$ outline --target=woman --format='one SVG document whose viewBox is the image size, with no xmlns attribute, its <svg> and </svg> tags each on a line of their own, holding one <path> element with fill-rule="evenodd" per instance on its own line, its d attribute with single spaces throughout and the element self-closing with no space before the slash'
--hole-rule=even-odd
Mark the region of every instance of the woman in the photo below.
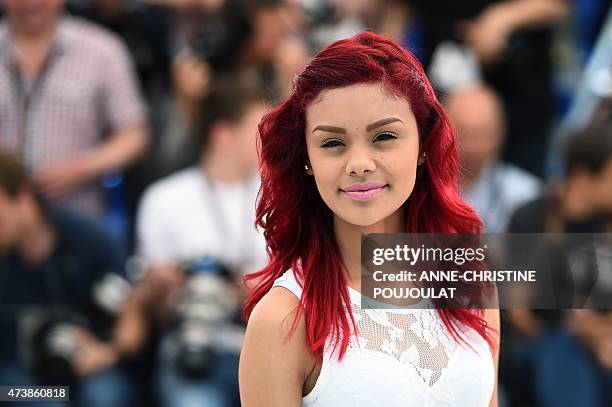
<svg viewBox="0 0 612 407">
<path fill-rule="evenodd" d="M 438 309 L 366 310 L 360 309 L 360 235 L 371 233 L 429 232 L 471 233 L 480 231 L 481 223 L 476 214 L 460 200 L 456 183 L 458 160 L 451 126 L 416 58 L 393 42 L 372 33 L 362 33 L 352 38 L 338 41 L 324 48 L 294 81 L 293 90 L 287 99 L 263 118 L 259 126 L 262 164 L 262 184 L 257 211 L 257 224 L 264 229 L 271 257 L 268 267 L 246 277 L 251 290 L 245 311 L 249 321 L 240 363 L 241 397 L 244 407 L 307 406 L 496 406 L 496 378 L 499 338 L 499 313 L 495 310 L 477 310 L 439 305 Z"/>
</svg>

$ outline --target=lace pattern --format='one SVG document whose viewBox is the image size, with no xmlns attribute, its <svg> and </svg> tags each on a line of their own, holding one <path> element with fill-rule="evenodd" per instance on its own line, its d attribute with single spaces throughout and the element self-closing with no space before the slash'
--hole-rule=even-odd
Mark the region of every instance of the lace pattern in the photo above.
<svg viewBox="0 0 612 407">
<path fill-rule="evenodd" d="M 357 335 L 350 335 L 349 346 L 342 360 L 338 359 L 337 350 L 329 337 L 318 378 L 312 391 L 302 398 L 302 407 L 487 407 L 494 388 L 495 370 L 492 357 L 486 341 L 470 328 L 463 329 L 468 347 L 456 342 L 446 328 L 436 309 L 429 307 L 406 309 L 361 309 L 361 294 L 350 288 L 351 308 L 356 324 Z M 275 286 L 283 286 L 300 298 L 302 291 L 292 272 L 289 271 L 275 282 Z"/>
<path fill-rule="evenodd" d="M 457 345 L 444 325 L 434 309 L 414 310 L 418 312 L 402 313 L 396 313 L 385 310 L 363 309 L 353 304 L 352 309 L 357 327 L 358 337 L 351 340 L 350 346 L 382 353 L 394 358 L 399 362 L 405 365 L 410 365 L 426 385 L 433 386 L 440 377 L 443 371 L 448 365 Z"/>
</svg>

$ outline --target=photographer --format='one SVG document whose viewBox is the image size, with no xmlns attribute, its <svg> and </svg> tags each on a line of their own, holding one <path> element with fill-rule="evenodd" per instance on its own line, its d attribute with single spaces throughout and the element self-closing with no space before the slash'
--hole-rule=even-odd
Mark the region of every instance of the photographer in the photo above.
<svg viewBox="0 0 612 407">
<path fill-rule="evenodd" d="M 33 188 L 20 161 L 12 155 L 0 151 L 0 331 L 0 385 L 21 386 L 44 385 L 70 385 L 70 399 L 76 406 L 114 406 L 133 405 L 133 394 L 128 375 L 117 364 L 124 350 L 115 318 L 131 286 L 123 277 L 120 260 L 112 240 L 96 226 L 76 215 L 47 208 Z"/>
<path fill-rule="evenodd" d="M 564 180 L 551 188 L 539 198 L 520 207 L 513 216 L 509 228 L 510 233 L 523 233 L 584 234 L 584 238 L 580 245 L 574 236 L 573 246 L 549 256 L 556 284 L 562 276 L 561 260 L 571 265 L 572 286 L 575 292 L 589 295 L 588 299 L 574 294 L 571 310 L 547 309 L 506 309 L 509 325 L 507 340 L 504 344 L 505 370 L 502 374 L 507 377 L 508 394 L 513 405 L 530 402 L 538 406 L 607 406 L 611 403 L 612 363 L 612 316 L 609 304 L 612 287 L 610 283 L 611 268 L 606 261 L 611 243 L 596 237 L 608 236 L 612 229 L 612 121 L 609 117 L 592 124 L 572 137 L 566 147 L 565 161 L 567 174 Z M 521 254 L 528 259 L 529 250 Z"/>
<path fill-rule="evenodd" d="M 263 266 L 267 259 L 264 239 L 254 227 L 255 204 L 258 188 L 256 135 L 257 125 L 264 112 L 263 96 L 257 84 L 244 77 L 215 79 L 199 110 L 199 124 L 196 132 L 201 138 L 199 165 L 188 168 L 155 183 L 146 191 L 140 206 L 137 222 L 137 235 L 140 255 L 150 267 L 146 276 L 134 293 L 142 316 L 146 315 L 161 337 L 158 353 L 157 385 L 162 406 L 200 405 L 205 406 L 229 406 L 238 403 L 237 373 L 239 348 L 241 344 L 242 326 L 233 331 L 238 334 L 223 336 L 221 332 L 231 331 L 233 313 L 239 312 L 239 303 L 243 297 L 240 279 L 242 274 Z"/>
</svg>

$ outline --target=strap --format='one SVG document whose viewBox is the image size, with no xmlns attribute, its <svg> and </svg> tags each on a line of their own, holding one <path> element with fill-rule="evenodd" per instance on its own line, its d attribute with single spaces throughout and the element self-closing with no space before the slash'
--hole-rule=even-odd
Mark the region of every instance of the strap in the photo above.
<svg viewBox="0 0 612 407">
<path fill-rule="evenodd" d="M 301 299 L 302 292 L 302 288 L 298 282 L 295 277 L 292 269 L 289 269 L 280 277 L 275 280 L 273 287 L 281 287 L 285 288 L 290 291 L 299 299 Z"/>
</svg>

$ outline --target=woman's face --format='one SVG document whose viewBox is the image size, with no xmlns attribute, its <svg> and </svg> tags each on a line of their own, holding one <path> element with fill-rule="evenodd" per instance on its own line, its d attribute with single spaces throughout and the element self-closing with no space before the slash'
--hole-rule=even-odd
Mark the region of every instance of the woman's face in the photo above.
<svg viewBox="0 0 612 407">
<path fill-rule="evenodd" d="M 352 225 L 365 227 L 374 225 L 388 218 L 401 208 L 412 192 L 415 182 L 417 165 L 419 158 L 419 137 L 416 121 L 408 101 L 390 94 L 381 84 L 359 84 L 342 88 L 323 91 L 306 109 L 306 142 L 310 168 L 307 172 L 314 176 L 318 190 L 323 200 L 338 218 Z"/>
</svg>

